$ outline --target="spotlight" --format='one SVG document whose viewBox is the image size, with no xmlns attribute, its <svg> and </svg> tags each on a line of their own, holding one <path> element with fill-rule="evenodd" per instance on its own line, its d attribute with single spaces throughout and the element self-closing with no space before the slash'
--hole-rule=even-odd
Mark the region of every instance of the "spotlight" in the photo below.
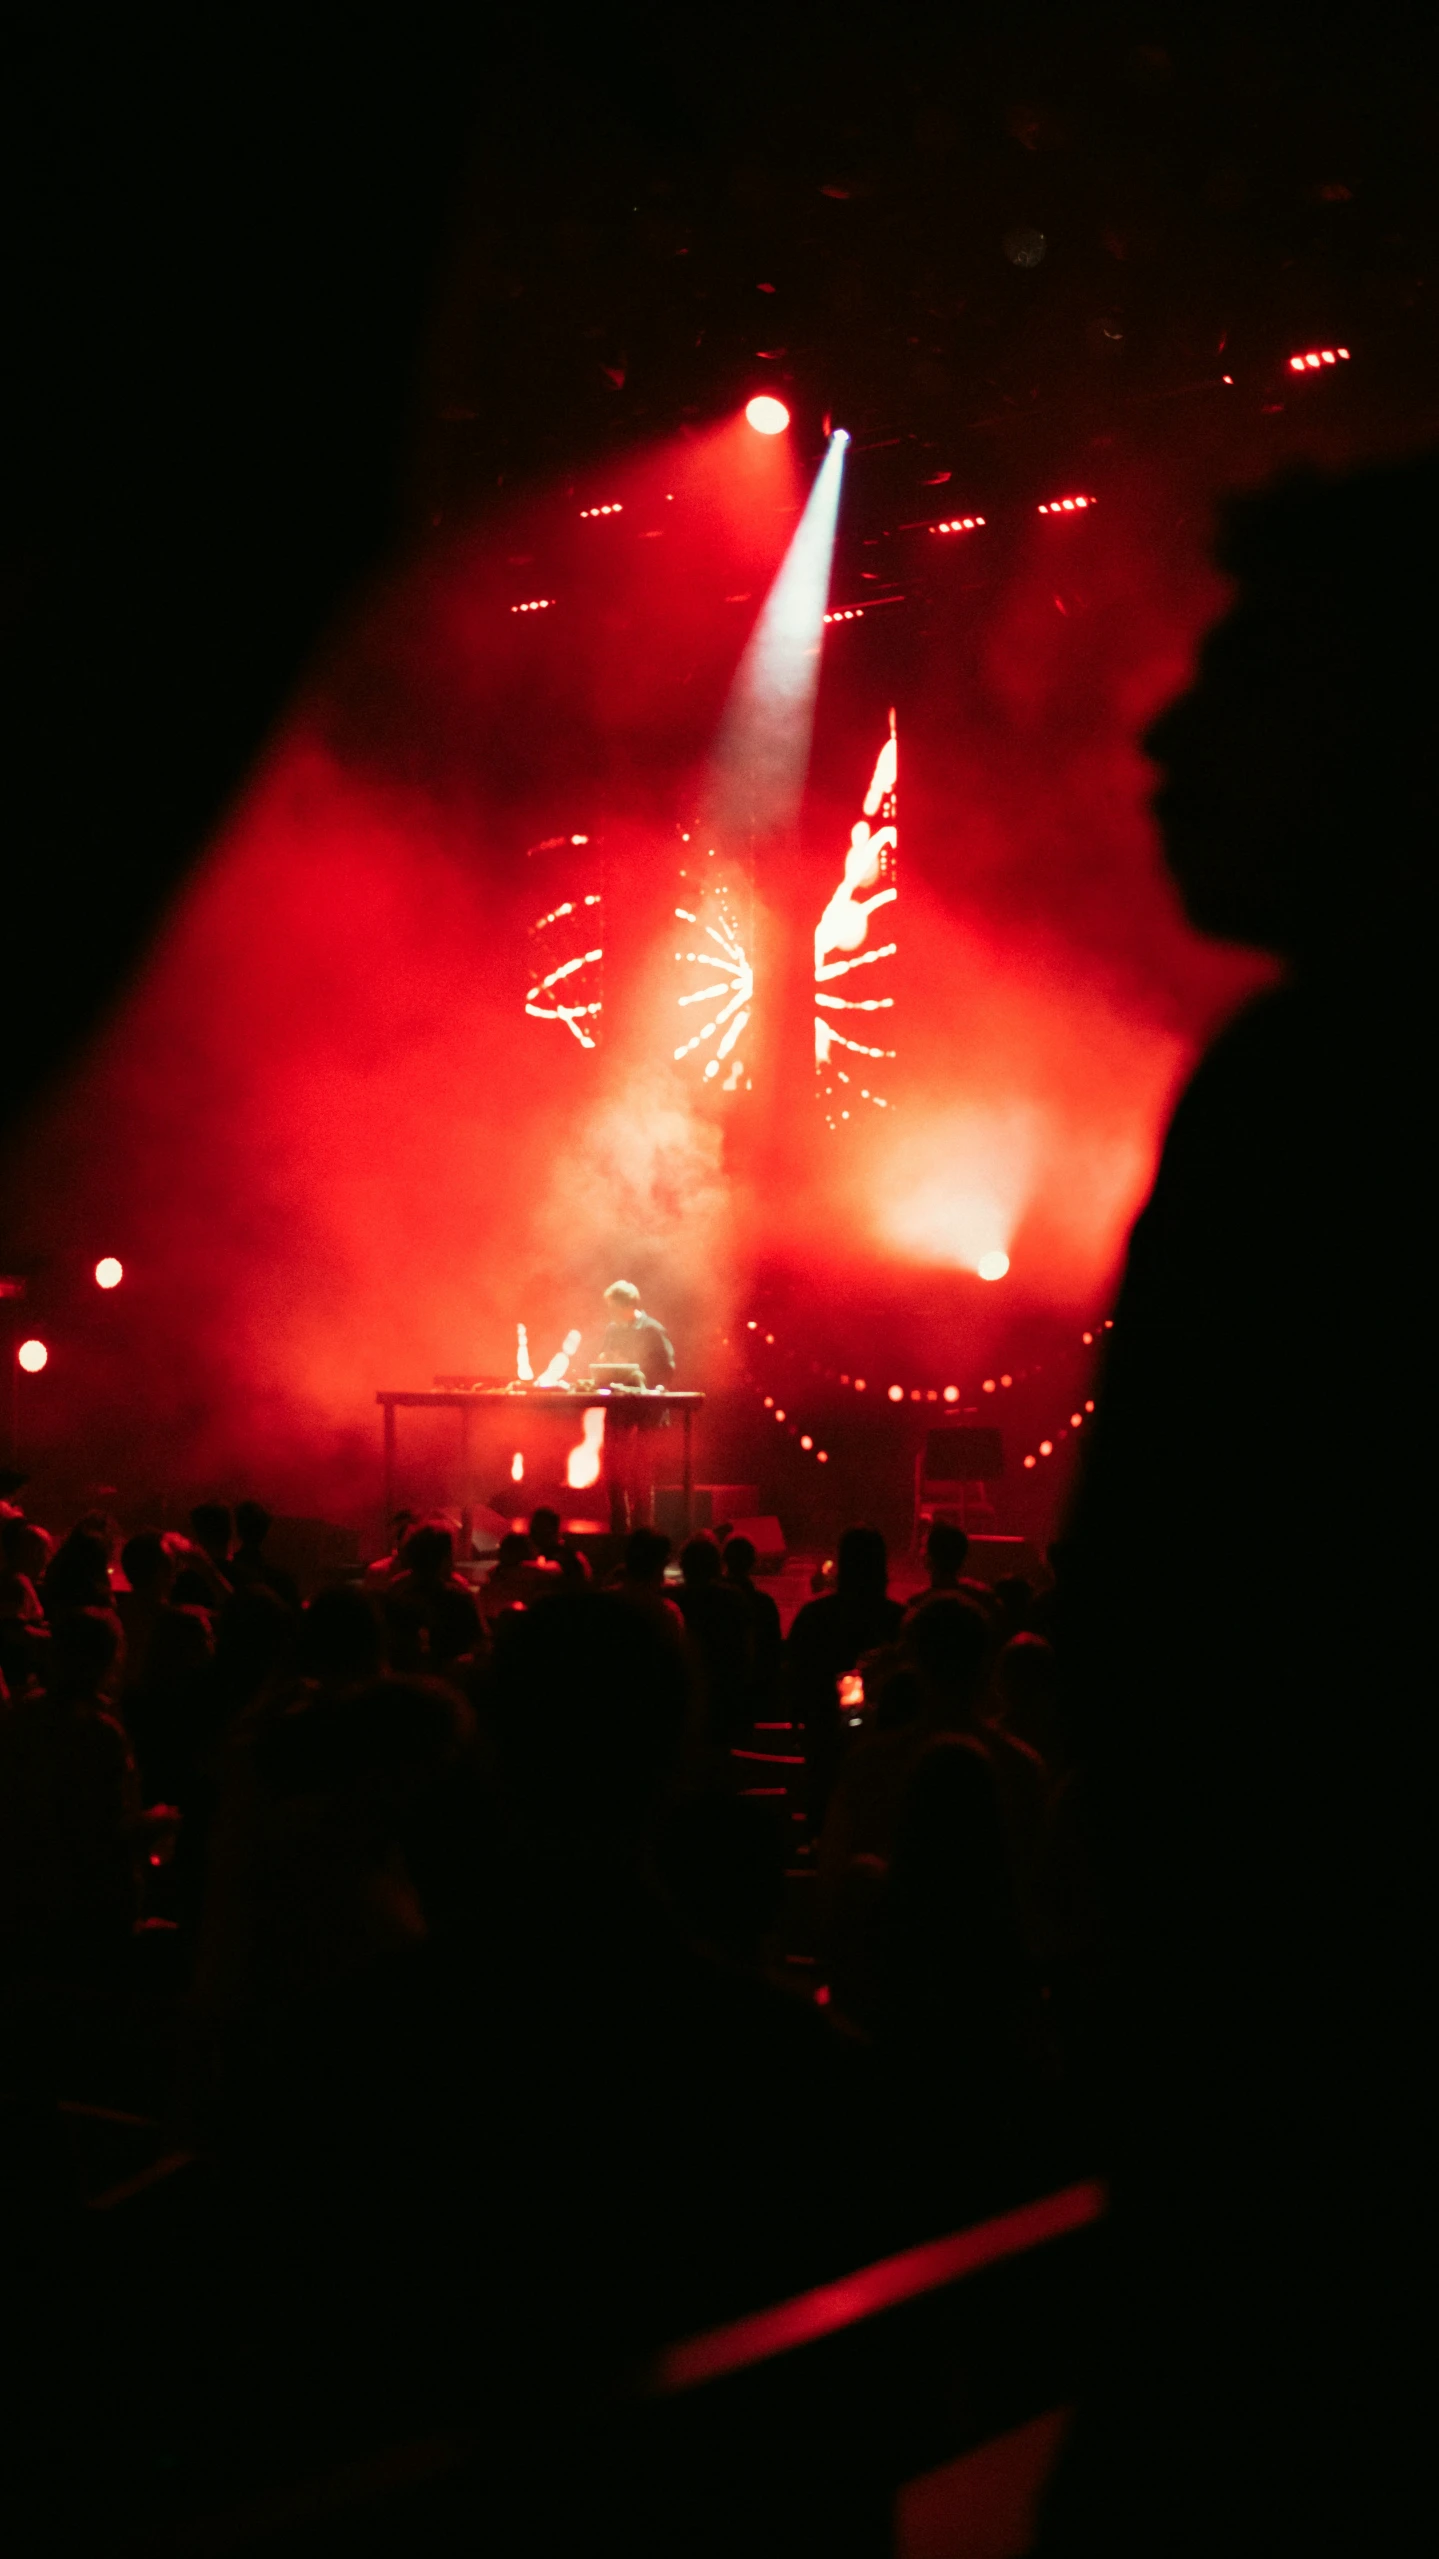
<svg viewBox="0 0 1439 2559">
<path fill-rule="evenodd" d="M 950 1385 L 943 1390 L 943 1400 L 952 1405 L 959 1400 L 959 1390 L 956 1386 Z"/>
<path fill-rule="evenodd" d="M 1097 499 L 1092 495 L 1079 495 L 1040 504 L 1037 510 L 1041 515 L 1053 515 L 1086 511 L 1097 504 Z"/>
<path fill-rule="evenodd" d="M 37 1338 L 29 1338 L 19 1345 L 17 1356 L 19 1367 L 28 1373 L 37 1374 L 47 1365 L 49 1355 L 47 1346 Z"/>
<path fill-rule="evenodd" d="M 895 1384 L 890 1387 L 888 1391 L 889 1400 L 893 1402 L 902 1402 L 905 1390 L 899 1385 Z"/>
<path fill-rule="evenodd" d="M 103 1290 L 110 1290 L 118 1286 L 123 1278 L 123 1264 L 112 1255 L 100 1259 L 94 1267 L 94 1281 Z"/>
<path fill-rule="evenodd" d="M 1010 1268 L 1009 1256 L 1001 1249 L 996 1248 L 981 1255 L 976 1266 L 978 1274 L 982 1279 L 992 1282 L 1002 1279 Z"/>
<path fill-rule="evenodd" d="M 790 425 L 790 414 L 783 402 L 770 395 L 757 395 L 747 403 L 744 414 L 749 425 L 759 434 L 771 436 L 783 433 Z"/>
</svg>

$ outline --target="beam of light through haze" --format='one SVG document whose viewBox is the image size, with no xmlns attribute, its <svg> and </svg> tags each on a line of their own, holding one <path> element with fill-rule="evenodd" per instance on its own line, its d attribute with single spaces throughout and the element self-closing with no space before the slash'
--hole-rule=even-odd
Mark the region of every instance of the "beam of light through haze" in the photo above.
<svg viewBox="0 0 1439 2559">
<path fill-rule="evenodd" d="M 731 834 L 775 832 L 792 824 L 797 816 L 809 760 L 827 598 L 848 434 L 834 431 L 799 523 L 767 596 L 734 679 L 717 738 L 712 765 L 710 824 Z"/>
</svg>

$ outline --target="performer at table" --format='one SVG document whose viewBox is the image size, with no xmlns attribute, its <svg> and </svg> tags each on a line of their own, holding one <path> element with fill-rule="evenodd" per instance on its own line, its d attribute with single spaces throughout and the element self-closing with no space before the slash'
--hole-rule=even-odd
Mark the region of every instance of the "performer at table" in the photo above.
<svg viewBox="0 0 1439 2559">
<path fill-rule="evenodd" d="M 607 1408 L 605 1433 L 606 1475 L 612 1529 L 619 1533 L 650 1523 L 653 1515 L 654 1431 L 668 1420 L 664 1412 L 646 1408 L 644 1396 L 662 1394 L 673 1378 L 676 1354 L 662 1323 L 641 1309 L 639 1290 L 628 1280 L 617 1280 L 603 1294 L 609 1321 L 594 1358 L 595 1367 L 630 1364 L 640 1373 L 645 1386 L 631 1395 L 617 1394 Z"/>
</svg>

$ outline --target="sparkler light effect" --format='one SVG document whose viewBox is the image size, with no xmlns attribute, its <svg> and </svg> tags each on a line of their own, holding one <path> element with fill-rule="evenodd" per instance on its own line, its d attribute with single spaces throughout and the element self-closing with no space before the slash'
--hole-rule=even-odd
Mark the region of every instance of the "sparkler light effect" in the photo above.
<svg viewBox="0 0 1439 2559">
<path fill-rule="evenodd" d="M 717 1010 L 673 1051 L 676 1065 L 716 1041 L 703 1066 L 703 1080 L 728 1093 L 746 1081 L 744 1063 L 736 1048 L 750 1020 L 754 990 L 754 971 L 736 911 L 737 902 L 726 880 L 706 881 L 703 876 L 698 908 L 676 905 L 675 920 L 694 929 L 690 938 L 708 947 L 677 950 L 676 961 L 686 971 L 697 969 L 706 982 L 696 987 L 687 984 L 676 999 L 682 1012 L 716 1003 Z M 731 1061 L 722 1082 L 718 1081 L 727 1060 Z M 711 850 L 704 861 L 716 861 L 719 857 Z"/>
<path fill-rule="evenodd" d="M 566 1483 L 572 1491 L 588 1489 L 596 1483 L 601 1472 L 606 1416 L 603 1407 L 591 1407 L 582 1414 L 582 1438 L 567 1454 Z"/>
<path fill-rule="evenodd" d="M 897 901 L 897 730 L 895 710 L 890 709 L 889 728 L 863 802 L 863 816 L 852 828 L 840 883 L 825 908 L 814 935 L 814 1033 L 817 1088 L 831 1129 L 850 1119 L 852 1107 L 860 1102 L 882 1110 L 890 1107 L 889 1099 L 858 1079 L 865 1070 L 842 1065 L 836 1050 L 858 1059 L 893 1060 L 896 1050 L 856 1039 L 832 1018 L 836 1014 L 876 1015 L 894 1010 L 894 995 L 867 991 L 885 982 L 866 978 L 864 995 L 835 994 L 832 984 L 895 958 L 899 946 L 894 939 L 867 944 L 871 916 Z"/>
<path fill-rule="evenodd" d="M 602 975 L 603 943 L 594 936 L 603 930 L 603 891 L 596 889 L 561 901 L 531 924 L 529 980 L 523 1009 L 534 1019 L 561 1022 L 581 1048 L 592 1051 L 598 1046 L 603 1003 Z M 588 835 L 550 838 L 529 849 L 534 856 L 589 844 Z M 546 970 L 542 964 L 563 949 L 567 955 Z"/>
</svg>

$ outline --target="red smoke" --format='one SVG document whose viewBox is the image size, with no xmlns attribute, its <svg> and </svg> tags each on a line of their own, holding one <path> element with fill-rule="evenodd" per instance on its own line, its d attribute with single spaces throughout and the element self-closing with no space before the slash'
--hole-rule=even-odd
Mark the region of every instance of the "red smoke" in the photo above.
<svg viewBox="0 0 1439 2559">
<path fill-rule="evenodd" d="M 575 1324 L 592 1340 L 604 1283 L 631 1276 L 673 1326 L 693 1382 L 760 1262 L 801 1275 L 832 1302 L 876 1271 L 924 1291 L 1001 1245 L 1013 1268 L 965 1318 L 978 1359 L 1029 1309 L 1101 1306 L 1177 1080 L 1213 1022 L 1257 972 L 1187 933 L 1157 867 L 1135 730 L 1179 680 L 1216 593 L 1197 556 L 1154 539 L 1162 492 L 1111 497 L 1082 524 L 1026 521 L 987 591 L 916 607 L 886 662 L 873 647 L 881 616 L 829 636 L 804 841 L 759 881 L 761 957 L 788 969 L 788 993 L 770 987 L 769 1084 L 726 1117 L 674 1072 L 667 898 L 728 683 L 795 519 L 792 437 L 765 442 L 741 428 L 529 506 L 396 577 L 341 646 L 195 877 L 140 982 L 27 1145 L 17 1183 L 37 1257 L 122 1250 L 127 1284 L 103 1301 L 104 1325 L 51 1333 L 50 1467 L 122 1469 L 122 1490 L 245 1483 L 290 1506 L 360 1517 L 376 1497 L 374 1389 L 472 1369 L 509 1373 L 520 1318 L 539 1369 Z M 812 1096 L 808 949 L 895 701 L 899 719 L 898 1108 L 834 1137 Z M 526 845 L 579 831 L 594 842 L 575 862 L 607 865 L 605 1043 L 588 1058 L 560 1026 L 525 1019 L 525 929 L 539 907 Z M 546 615 L 513 617 L 513 600 L 556 594 Z M 942 552 L 958 571 L 992 527 Z M 580 506 L 620 499 L 622 514 L 580 521 Z"/>
</svg>

